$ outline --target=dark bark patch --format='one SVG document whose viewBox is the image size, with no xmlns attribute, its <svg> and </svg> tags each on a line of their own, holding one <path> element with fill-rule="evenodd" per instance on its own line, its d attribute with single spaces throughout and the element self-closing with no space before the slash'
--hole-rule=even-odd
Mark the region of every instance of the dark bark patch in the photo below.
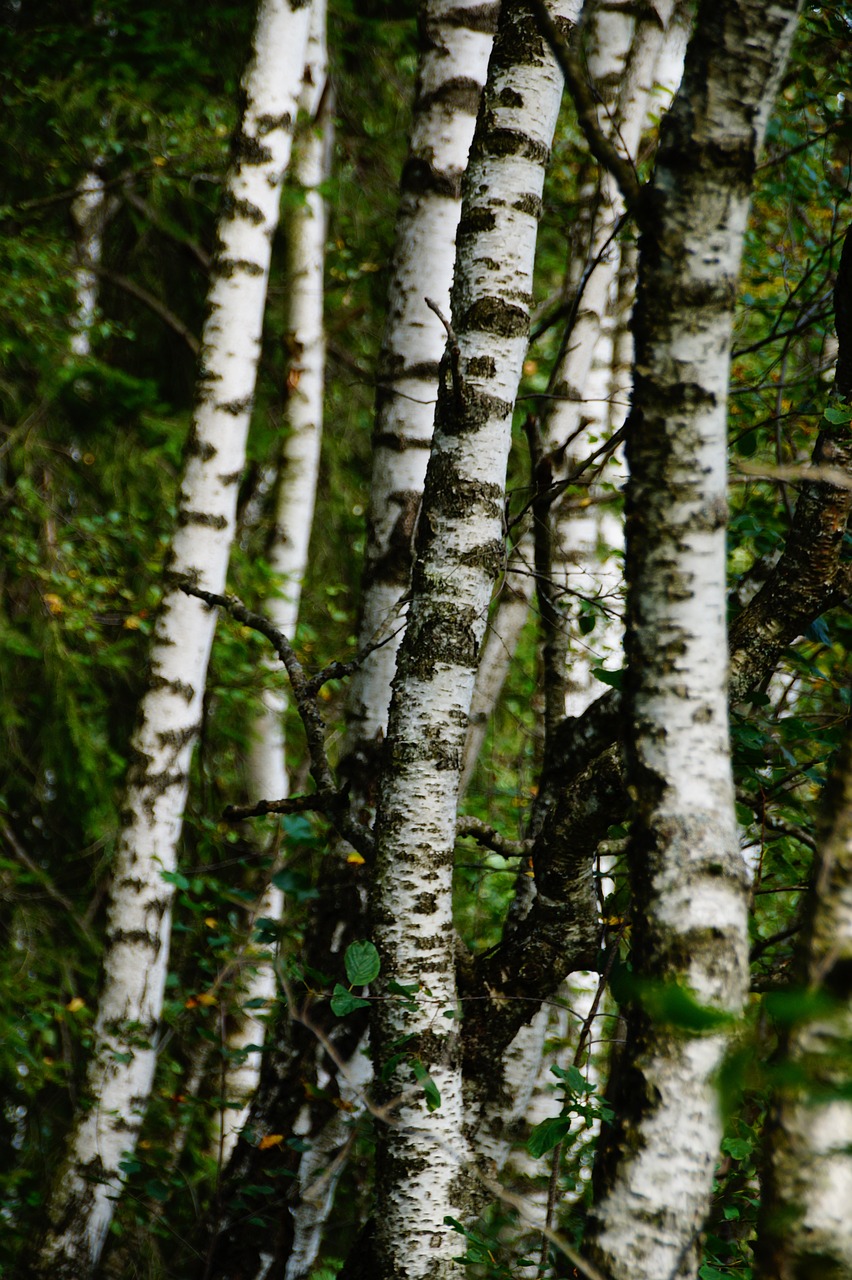
<svg viewBox="0 0 852 1280">
<path fill-rule="evenodd" d="M 228 402 L 218 402 L 216 406 L 217 411 L 225 413 L 235 417 L 243 415 L 251 410 L 253 401 L 253 397 L 249 394 L 248 396 Z"/>
<path fill-rule="evenodd" d="M 264 273 L 263 267 L 256 263 L 241 259 L 223 258 L 219 259 L 216 268 L 216 275 L 223 278 L 230 279 L 237 275 L 242 274 L 252 277 L 261 277 Z"/>
<path fill-rule="evenodd" d="M 227 528 L 228 522 L 224 516 L 189 510 L 184 510 L 178 513 L 177 523 L 179 527 L 194 526 L 222 529 Z"/>
<path fill-rule="evenodd" d="M 233 149 L 237 163 L 249 166 L 259 166 L 269 163 L 273 158 L 273 153 L 269 148 L 263 145 L 256 139 L 240 131 L 235 138 Z"/>
<path fill-rule="evenodd" d="M 197 457 L 203 462 L 208 462 L 214 458 L 218 452 L 216 448 L 207 441 L 202 440 L 195 425 L 192 425 L 187 439 L 186 452 L 187 458 Z"/>
<path fill-rule="evenodd" d="M 401 192 L 417 195 L 428 193 L 456 200 L 461 197 L 463 171 L 455 168 L 443 170 L 437 168 L 424 156 L 411 156 L 405 163 L 401 179 Z"/>
<path fill-rule="evenodd" d="M 425 111 L 438 104 L 449 109 L 455 114 L 476 115 L 481 95 L 481 87 L 476 81 L 468 77 L 454 77 L 447 80 L 431 94 L 424 95 L 419 104 L 420 111 Z"/>
<path fill-rule="evenodd" d="M 487 297 L 478 300 L 470 306 L 462 319 L 462 329 L 491 333 L 508 338 L 526 336 L 529 326 L 529 315 L 527 310 L 510 304 L 500 297 Z"/>
<path fill-rule="evenodd" d="M 500 9 L 500 4 L 493 0 L 468 8 L 459 8 L 451 11 L 442 17 L 442 24 L 452 27 L 456 27 L 487 34 L 493 34 L 497 28 Z"/>
<path fill-rule="evenodd" d="M 519 197 L 512 205 L 513 208 L 532 217 L 537 221 L 540 219 L 543 207 L 541 198 L 535 195 L 529 193 Z"/>
<path fill-rule="evenodd" d="M 496 373 L 496 362 L 492 356 L 480 356 L 471 358 L 468 362 L 466 368 L 466 372 L 468 376 L 488 379 L 494 377 Z"/>
<path fill-rule="evenodd" d="M 510 156 L 524 158 L 542 166 L 546 164 L 550 153 L 549 147 L 535 138 L 518 130 L 493 126 L 487 128 L 479 141 L 474 143 L 470 157 L 485 155 L 500 157 Z"/>
<path fill-rule="evenodd" d="M 457 240 L 460 242 L 466 238 L 492 231 L 496 228 L 496 216 L 492 209 L 480 208 L 472 208 L 460 221 L 457 233 Z"/>
</svg>

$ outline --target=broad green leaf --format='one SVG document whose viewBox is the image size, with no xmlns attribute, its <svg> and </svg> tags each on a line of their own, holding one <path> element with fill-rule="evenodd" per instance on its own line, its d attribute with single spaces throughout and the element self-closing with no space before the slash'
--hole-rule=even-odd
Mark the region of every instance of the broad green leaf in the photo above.
<svg viewBox="0 0 852 1280">
<path fill-rule="evenodd" d="M 539 1158 L 557 1146 L 570 1130 L 571 1126 L 571 1116 L 560 1116 L 550 1118 L 535 1126 L 531 1132 L 527 1144 L 527 1149 L 533 1158 Z"/>
<path fill-rule="evenodd" d="M 330 1003 L 332 1011 L 337 1017 L 344 1017 L 358 1009 L 369 1006 L 369 1000 L 354 995 L 339 983 L 335 985 Z"/>
<path fill-rule="evenodd" d="M 346 950 L 344 960 L 348 980 L 352 986 L 363 986 L 368 985 L 375 980 L 380 970 L 380 961 L 378 953 L 375 947 L 369 940 L 353 942 Z"/>
</svg>

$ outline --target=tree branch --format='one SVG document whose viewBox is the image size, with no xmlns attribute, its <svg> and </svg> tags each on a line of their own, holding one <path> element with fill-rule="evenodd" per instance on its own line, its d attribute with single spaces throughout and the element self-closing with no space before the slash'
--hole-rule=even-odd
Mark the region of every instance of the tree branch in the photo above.
<svg viewBox="0 0 852 1280">
<path fill-rule="evenodd" d="M 373 837 L 349 812 L 345 794 L 336 785 L 325 750 L 325 723 L 317 706 L 312 688 L 289 640 L 264 617 L 251 611 L 236 597 L 211 593 L 182 582 L 180 589 L 185 594 L 199 599 L 211 607 L 222 607 L 235 619 L 264 636 L 272 645 L 286 669 L 306 738 L 311 765 L 310 769 L 320 794 L 337 797 L 335 804 L 325 809 L 340 835 L 366 857 L 372 856 L 374 849 Z"/>
</svg>

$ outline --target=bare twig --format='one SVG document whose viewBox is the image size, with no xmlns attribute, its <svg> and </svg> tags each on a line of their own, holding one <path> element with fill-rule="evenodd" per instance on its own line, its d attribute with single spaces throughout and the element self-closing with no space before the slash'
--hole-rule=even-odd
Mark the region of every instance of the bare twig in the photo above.
<svg viewBox="0 0 852 1280">
<path fill-rule="evenodd" d="M 0 835 L 5 840 L 17 861 L 33 874 L 42 886 L 46 895 L 65 910 L 91 947 L 97 950 L 99 946 L 98 941 L 85 919 L 80 916 L 71 900 L 56 887 L 50 877 L 28 854 L 18 840 L 8 823 L 0 816 Z"/>
<path fill-rule="evenodd" d="M 174 333 L 182 339 L 194 356 L 199 354 L 201 347 L 199 340 L 177 315 L 152 293 L 123 275 L 87 262 L 86 268 L 129 295 L 135 298 L 161 319 Z"/>
<path fill-rule="evenodd" d="M 532 839 L 514 840 L 507 838 L 483 821 L 474 817 L 462 817 L 457 820 L 456 833 L 457 837 L 474 837 L 481 846 L 491 849 L 506 858 L 526 857 L 535 845 Z"/>
<path fill-rule="evenodd" d="M 237 597 L 215 594 L 184 583 L 179 588 L 186 594 L 201 600 L 209 606 L 223 608 L 235 619 L 264 636 L 272 645 L 286 669 L 296 705 L 305 733 L 311 765 L 311 773 L 320 793 L 336 796 L 335 804 L 326 806 L 326 811 L 339 834 L 366 857 L 372 855 L 374 847 L 373 837 L 360 822 L 356 821 L 349 810 L 346 795 L 337 788 L 325 750 L 325 724 L 315 700 L 314 692 L 289 640 L 265 617 L 248 609 Z"/>
</svg>

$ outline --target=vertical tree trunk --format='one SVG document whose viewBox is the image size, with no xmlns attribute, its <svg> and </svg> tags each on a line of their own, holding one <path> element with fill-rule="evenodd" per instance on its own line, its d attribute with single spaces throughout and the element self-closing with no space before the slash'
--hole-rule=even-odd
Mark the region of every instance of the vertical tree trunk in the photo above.
<svg viewBox="0 0 852 1280">
<path fill-rule="evenodd" d="M 267 555 L 279 589 L 267 603 L 266 612 L 277 629 L 290 639 L 294 639 L 312 526 L 320 456 L 325 358 L 323 285 L 327 221 L 326 202 L 319 188 L 327 173 L 330 150 L 330 118 L 327 105 L 326 0 L 313 0 L 306 63 L 299 109 L 307 119 L 303 134 L 295 140 L 292 165 L 293 182 L 304 191 L 305 200 L 294 208 L 288 219 L 286 276 L 289 286 L 287 336 L 293 352 L 288 374 L 289 392 L 284 419 L 286 434 L 281 451 L 274 522 Z M 225 1092 L 229 1107 L 222 1114 L 221 1156 L 226 1163 L 246 1117 L 259 1078 L 261 1053 L 248 1045 L 262 1046 L 276 983 L 270 957 L 261 955 L 249 970 L 240 995 L 244 1007 L 227 1047 L 235 1056 L 226 1074 Z M 249 758 L 248 787 L 250 800 L 286 798 L 289 786 L 285 760 L 284 719 L 287 698 L 273 687 L 263 693 L 264 710 L 253 726 L 254 739 Z M 283 913 L 283 894 L 271 882 L 256 907 L 256 916 L 278 921 Z"/>
<path fill-rule="evenodd" d="M 701 5 L 681 91 L 665 122 L 653 183 L 644 194 L 638 294 L 634 317 L 635 381 L 629 430 L 627 687 L 629 766 L 637 810 L 629 857 L 634 900 L 633 963 L 637 986 L 628 1026 L 628 1044 L 612 1085 L 618 1119 L 599 1147 L 590 1237 L 592 1259 L 614 1280 L 643 1276 L 693 1277 L 720 1137 L 720 1114 L 714 1079 L 727 1042 L 719 1026 L 741 1012 L 747 981 L 747 878 L 738 847 L 728 738 L 725 610 L 726 406 L 734 297 L 753 172 L 767 116 L 793 35 L 798 7 L 794 0 L 768 6 L 755 0 L 715 0 Z"/>
<path fill-rule="evenodd" d="M 91 355 L 91 330 L 96 314 L 99 290 L 97 270 L 101 265 L 103 245 L 103 230 L 110 211 L 103 180 L 96 169 L 92 168 L 86 174 L 70 207 L 71 216 L 76 230 L 76 259 L 74 277 L 77 306 L 70 346 L 74 355 L 84 357 Z"/>
<path fill-rule="evenodd" d="M 766 1166 L 756 1255 L 759 1274 L 769 1280 L 792 1280 L 811 1275 L 840 1280 L 852 1274 L 852 1233 L 849 1206 L 852 1201 L 852 1101 L 848 1095 L 849 1065 L 852 1060 L 852 738 L 849 734 L 826 798 L 825 826 L 812 879 L 811 900 L 799 957 L 799 977 L 816 1006 L 787 1031 L 782 1048 L 795 1073 L 791 1084 L 777 1091 L 764 1132 Z M 852 230 L 847 230 L 835 290 L 835 320 L 839 347 L 835 395 L 847 403 L 852 399 Z M 823 434 L 841 438 L 848 454 L 852 426 L 829 427 Z"/>
<path fill-rule="evenodd" d="M 376 862 L 373 894 L 374 934 L 383 964 L 372 1026 L 375 1058 L 394 1120 L 377 1131 L 376 1263 L 383 1278 L 449 1275 L 458 1244 L 444 1217 L 464 1217 L 471 1209 L 459 1044 L 451 886 L 459 779 L 473 683 L 493 584 L 504 563 L 503 504 L 513 405 L 527 343 L 533 262 L 544 172 L 561 96 L 561 75 L 529 12 L 523 5 L 507 5 L 503 10 L 467 174 L 452 299 L 454 332 L 445 354 L 432 451 L 426 478 L 408 623 L 395 678 L 376 824 Z M 417 986 L 412 1008 L 393 998 L 394 983 Z M 555 16 L 577 15 L 575 5 L 558 5 Z"/>
<path fill-rule="evenodd" d="M 499 0 L 427 0 L 421 14 L 422 57 L 409 152 L 403 172 L 386 328 L 378 363 L 379 390 L 376 405 L 368 533 L 364 570 L 360 646 L 384 636 L 393 637 L 371 653 L 353 677 L 347 702 L 347 737 L 343 752 L 343 768 L 359 795 L 371 792 L 379 743 L 386 729 L 390 691 L 404 619 L 402 600 L 410 584 L 414 536 L 432 437 L 439 364 L 447 337 L 438 317 L 427 307 L 427 297 L 448 315 L 462 186 L 497 21 Z"/>
<path fill-rule="evenodd" d="M 215 614 L 179 590 L 185 580 L 219 593 L 223 586 L 234 526 L 237 484 L 242 470 L 258 360 L 272 237 L 277 225 L 281 184 L 288 162 L 305 52 L 309 7 L 280 0 L 262 0 L 250 64 L 244 80 L 247 103 L 237 143 L 238 158 L 227 185 L 203 339 L 197 405 L 190 434 L 187 465 L 179 500 L 178 522 L 150 659 L 151 671 L 132 743 L 134 761 L 129 774 L 109 907 L 103 985 L 95 1027 L 95 1048 L 84 1089 L 92 1107 L 76 1121 L 48 1211 L 49 1226 L 35 1273 L 57 1277 L 88 1276 L 100 1255 L 121 1181 L 121 1162 L 133 1151 L 152 1082 L 156 1058 L 155 1038 L 167 969 L 176 850 L 186 794 L 190 755 L 197 735 Z"/>
<path fill-rule="evenodd" d="M 403 173 L 388 302 L 388 320 L 380 354 L 370 506 L 360 632 L 362 646 L 403 626 L 398 605 L 410 582 L 413 538 L 431 441 L 439 364 L 446 336 L 440 322 L 424 302 L 427 295 L 448 311 L 462 184 L 498 15 L 498 0 L 424 0 L 420 15 L 421 52 L 409 150 Z M 225 1210 L 208 1275 L 227 1277 L 238 1267 L 250 1276 L 287 1258 L 289 1280 L 313 1250 L 315 1233 L 322 1229 L 328 1201 L 302 1205 L 299 1190 L 315 1181 L 314 1157 L 296 1162 L 289 1151 L 264 1150 L 240 1141 L 229 1168 L 223 1201 Z M 374 802 L 377 749 L 385 730 L 398 637 L 370 654 L 352 680 L 347 701 L 347 730 L 341 753 L 340 773 L 350 783 L 353 804 L 369 808 Z M 315 920 L 308 937 L 308 962 L 325 972 L 348 942 L 367 933 L 364 883 L 334 850 L 325 861 Z M 260 1132 L 283 1130 L 301 1112 L 305 1077 L 317 1069 L 315 1047 L 296 1024 L 280 1025 L 272 1057 L 263 1070 L 249 1124 Z M 258 1211 L 250 1223 L 233 1222 L 226 1203 L 246 1182 L 280 1188 L 283 1167 L 291 1177 L 298 1162 L 291 1221 L 273 1233 Z M 327 1123 L 338 1132 L 340 1119 L 323 1106 L 315 1108 L 303 1140 L 327 1148 L 333 1137 L 324 1131 Z M 360 1041 L 331 1030 L 338 1051 L 345 1059 Z"/>
</svg>

